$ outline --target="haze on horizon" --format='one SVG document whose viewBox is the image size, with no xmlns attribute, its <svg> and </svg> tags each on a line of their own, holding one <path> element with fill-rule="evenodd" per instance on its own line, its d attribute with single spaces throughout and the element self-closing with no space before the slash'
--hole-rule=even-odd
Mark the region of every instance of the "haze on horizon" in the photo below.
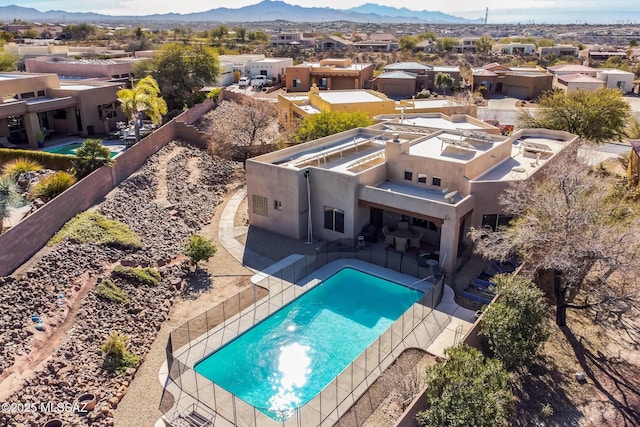
<svg viewBox="0 0 640 427">
<path fill-rule="evenodd" d="M 518 2 L 511 0 L 460 0 L 452 2 L 451 0 L 430 0 L 417 6 L 415 0 L 395 0 L 391 7 L 440 12 L 468 19 L 484 19 L 485 8 L 489 6 L 489 23 L 514 22 L 522 22 L 577 23 L 566 15 L 566 9 L 588 12 L 601 17 L 600 23 L 612 19 L 628 22 L 640 22 L 640 0 L 610 0 L 606 2 L 599 0 L 522 0 Z M 53 10 L 72 12 L 92 12 L 117 16 L 127 15 L 134 16 L 170 13 L 184 13 L 200 12 L 222 7 L 236 9 L 261 2 L 261 0 L 217 0 L 213 2 L 203 2 L 199 0 L 185 0 L 178 2 L 167 0 L 158 0 L 151 2 L 144 0 L 117 0 L 97 3 L 92 0 L 79 0 L 72 2 L 65 0 L 23 0 L 19 1 L 3 0 L 2 3 L 19 5 L 23 7 L 31 7 L 43 12 Z M 284 0 L 288 4 L 306 7 L 329 7 L 335 9 L 348 9 L 368 3 L 374 3 L 382 5 L 390 5 L 379 0 L 342 0 L 338 1 L 314 0 Z M 616 11 L 630 11 L 622 16 Z"/>
</svg>

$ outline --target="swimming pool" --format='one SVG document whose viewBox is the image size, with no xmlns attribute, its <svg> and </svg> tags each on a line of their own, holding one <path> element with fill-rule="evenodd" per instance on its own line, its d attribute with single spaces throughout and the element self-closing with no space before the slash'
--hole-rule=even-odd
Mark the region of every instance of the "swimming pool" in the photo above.
<svg viewBox="0 0 640 427">
<path fill-rule="evenodd" d="M 45 148 L 42 150 L 51 153 L 67 155 L 76 155 L 77 149 L 83 144 L 83 140 L 76 142 L 72 142 L 67 144 Z M 119 154 L 122 150 L 123 146 L 116 146 L 104 145 L 111 150 L 110 158 L 112 158 Z"/>
<path fill-rule="evenodd" d="M 308 402 L 324 388 L 346 367 L 386 330 L 410 307 L 422 297 L 423 293 L 365 273 L 352 268 L 344 268 L 217 351 L 195 365 L 197 372 L 250 404 L 274 420 L 281 421 L 290 417 L 297 408 Z"/>
</svg>

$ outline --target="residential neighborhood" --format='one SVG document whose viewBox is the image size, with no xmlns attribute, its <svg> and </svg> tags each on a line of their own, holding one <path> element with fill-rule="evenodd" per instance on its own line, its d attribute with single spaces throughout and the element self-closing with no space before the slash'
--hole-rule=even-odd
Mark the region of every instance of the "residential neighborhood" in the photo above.
<svg viewBox="0 0 640 427">
<path fill-rule="evenodd" d="M 247 21 L 219 20 L 204 15 L 160 14 L 155 18 L 41 13 L 42 22 L 1 14 L 32 13 L 18 6 L 0 10 L 0 383 L 0 425 L 168 427 L 269 426 L 640 426 L 639 300 L 640 236 L 640 26 L 633 20 L 616 24 L 492 24 L 488 7 L 483 18 L 459 23 L 403 17 L 394 5 L 383 16 L 363 6 L 346 20 L 287 21 L 287 3 L 267 1 L 243 8 Z M 296 6 L 297 13 L 329 13 L 325 9 Z"/>
</svg>

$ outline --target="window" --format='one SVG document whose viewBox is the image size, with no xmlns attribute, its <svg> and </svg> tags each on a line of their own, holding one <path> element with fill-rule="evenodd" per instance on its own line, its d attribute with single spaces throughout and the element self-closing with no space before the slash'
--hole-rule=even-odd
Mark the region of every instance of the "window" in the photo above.
<svg viewBox="0 0 640 427">
<path fill-rule="evenodd" d="M 417 182 L 426 184 L 427 180 L 427 175 L 423 174 L 418 174 Z"/>
<path fill-rule="evenodd" d="M 274 209 L 277 210 L 282 210 L 282 202 L 280 201 L 274 200 Z"/>
<path fill-rule="evenodd" d="M 46 96 L 45 93 L 45 91 L 43 90 L 39 90 L 38 89 L 37 94 L 38 97 L 42 97 Z"/>
<path fill-rule="evenodd" d="M 325 88 L 328 87 L 328 79 L 326 78 L 320 78 L 320 81 L 318 86 L 321 87 Z"/>
<path fill-rule="evenodd" d="M 67 117 L 67 111 L 63 109 L 58 109 L 53 111 L 53 118 L 57 120 L 60 119 L 66 119 Z"/>
<path fill-rule="evenodd" d="M 299 79 L 293 79 L 293 87 L 301 87 L 301 80 Z"/>
<path fill-rule="evenodd" d="M 20 96 L 21 99 L 30 99 L 35 97 L 35 96 L 34 92 L 24 92 L 26 93 L 21 93 Z"/>
<path fill-rule="evenodd" d="M 252 195 L 253 213 L 259 215 L 268 216 L 268 202 L 267 198 L 262 196 L 256 195 Z"/>
<path fill-rule="evenodd" d="M 432 185 L 440 187 L 441 185 L 441 178 L 439 177 L 434 177 L 436 176 L 432 177 Z"/>
<path fill-rule="evenodd" d="M 511 221 L 514 217 L 507 215 L 492 214 L 488 215 L 483 215 L 482 222 L 482 227 L 484 228 L 486 227 L 491 228 L 492 231 L 496 231 L 498 228 L 508 226 Z"/>
<path fill-rule="evenodd" d="M 412 181 L 413 173 L 411 172 L 405 171 L 404 174 L 404 179 L 407 180 Z"/>
<path fill-rule="evenodd" d="M 342 233 L 344 233 L 344 212 L 345 211 L 325 206 L 324 209 L 324 228 L 327 229 Z"/>
<path fill-rule="evenodd" d="M 117 113 L 115 103 L 110 103 L 112 104 L 106 104 L 100 105 L 96 108 L 98 108 L 98 113 L 100 120 L 103 120 L 117 117 Z"/>
<path fill-rule="evenodd" d="M 620 89 L 624 89 L 625 85 L 625 81 L 617 81 L 617 82 L 616 86 Z"/>
<path fill-rule="evenodd" d="M 412 218 L 412 225 L 423 228 L 433 231 L 437 231 L 437 226 L 433 222 L 426 220 L 425 220 L 418 218 Z"/>
</svg>

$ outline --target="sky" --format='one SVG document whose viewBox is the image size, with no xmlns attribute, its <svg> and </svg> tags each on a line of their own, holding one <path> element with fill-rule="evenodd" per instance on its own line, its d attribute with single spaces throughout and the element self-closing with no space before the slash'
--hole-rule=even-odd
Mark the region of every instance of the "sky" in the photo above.
<svg viewBox="0 0 640 427">
<path fill-rule="evenodd" d="M 394 0 L 391 4 L 396 8 L 405 7 L 412 10 L 422 10 L 437 11 L 465 18 L 475 18 L 484 17 L 485 8 L 489 7 L 489 22 L 494 12 L 494 17 L 502 16 L 507 13 L 518 19 L 528 16 L 530 12 L 523 14 L 518 11 L 529 8 L 549 11 L 555 8 L 570 8 L 580 10 L 593 9 L 606 11 L 617 10 L 637 10 L 636 16 L 629 16 L 630 21 L 640 21 L 640 0 L 483 0 L 429 0 L 422 2 L 411 0 Z M 68 1 L 70 0 L 0 0 L 0 5 L 16 4 L 25 7 L 31 7 L 41 11 L 60 10 L 71 12 L 94 12 L 112 15 L 144 15 L 169 12 L 182 13 L 200 12 L 220 7 L 237 8 L 257 3 L 261 0 L 217 0 L 208 2 L 200 0 L 153 0 L 112 0 L 108 1 L 82 0 Z M 386 0 L 286 0 L 286 3 L 308 7 L 330 7 L 336 9 L 347 9 L 367 3 L 390 4 Z"/>
</svg>

